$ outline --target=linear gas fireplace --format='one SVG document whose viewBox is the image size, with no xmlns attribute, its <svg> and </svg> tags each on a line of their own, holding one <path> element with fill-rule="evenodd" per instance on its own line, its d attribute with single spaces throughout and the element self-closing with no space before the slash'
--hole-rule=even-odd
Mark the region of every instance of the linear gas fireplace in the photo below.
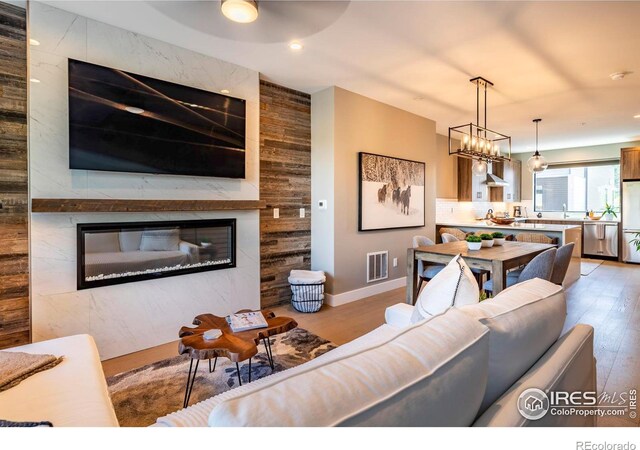
<svg viewBox="0 0 640 450">
<path fill-rule="evenodd" d="M 232 268 L 236 266 L 236 252 L 235 219 L 206 220 L 78 224 L 78 256 L 77 289 L 83 289 L 197 272 Z"/>
</svg>

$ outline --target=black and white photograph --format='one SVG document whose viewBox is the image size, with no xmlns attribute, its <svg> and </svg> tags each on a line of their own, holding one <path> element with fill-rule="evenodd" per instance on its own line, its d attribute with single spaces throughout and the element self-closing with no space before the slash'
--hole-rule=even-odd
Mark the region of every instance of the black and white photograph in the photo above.
<svg viewBox="0 0 640 450">
<path fill-rule="evenodd" d="M 425 163 L 380 155 L 360 152 L 359 157 L 360 187 L 359 210 L 359 231 L 364 231 L 414 227 L 423 227 L 425 223 L 424 207 L 425 191 Z"/>
</svg>

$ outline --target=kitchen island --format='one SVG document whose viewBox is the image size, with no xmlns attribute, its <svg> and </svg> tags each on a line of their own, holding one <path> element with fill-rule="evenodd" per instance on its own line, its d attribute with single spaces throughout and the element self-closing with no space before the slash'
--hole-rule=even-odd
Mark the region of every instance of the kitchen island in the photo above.
<svg viewBox="0 0 640 450">
<path fill-rule="evenodd" d="M 582 248 L 582 226 L 575 224 L 562 225 L 558 224 L 550 224 L 526 223 L 521 221 L 515 222 L 510 225 L 499 225 L 487 220 L 478 220 L 474 221 L 457 221 L 436 223 L 436 236 L 437 242 L 442 242 L 440 236 L 440 228 L 456 228 L 469 233 L 476 233 L 480 231 L 485 231 L 488 233 L 500 232 L 507 236 L 512 235 L 514 239 L 519 233 L 531 233 L 542 234 L 552 239 L 557 239 L 557 245 L 561 246 L 571 242 L 575 244 L 570 265 L 563 283 L 563 287 L 567 287 L 580 278 L 580 268 Z"/>
</svg>

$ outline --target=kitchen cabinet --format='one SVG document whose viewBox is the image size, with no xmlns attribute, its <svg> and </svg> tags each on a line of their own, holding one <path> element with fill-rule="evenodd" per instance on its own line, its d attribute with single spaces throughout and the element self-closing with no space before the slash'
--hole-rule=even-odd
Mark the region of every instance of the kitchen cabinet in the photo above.
<svg viewBox="0 0 640 450">
<path fill-rule="evenodd" d="M 640 181 L 640 146 L 635 148 L 625 148 L 621 150 L 621 176 L 623 181 Z"/>
<path fill-rule="evenodd" d="M 489 188 L 486 184 L 486 175 L 478 176 L 473 175 L 471 169 L 473 164 L 473 160 L 459 157 L 457 163 L 458 161 L 458 201 L 471 202 L 485 202 L 489 201 Z"/>
<path fill-rule="evenodd" d="M 494 162 L 492 165 L 492 173 L 501 178 L 509 184 L 503 187 L 491 187 L 489 191 L 490 201 L 495 202 L 502 202 L 509 203 L 521 201 L 521 162 L 515 159 L 511 161 Z"/>
</svg>

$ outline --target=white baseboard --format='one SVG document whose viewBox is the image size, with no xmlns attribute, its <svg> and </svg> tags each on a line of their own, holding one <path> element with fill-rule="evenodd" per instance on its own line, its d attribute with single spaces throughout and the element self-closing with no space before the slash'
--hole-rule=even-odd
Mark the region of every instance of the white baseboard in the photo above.
<svg viewBox="0 0 640 450">
<path fill-rule="evenodd" d="M 331 294 L 325 294 L 325 302 L 331 306 L 338 306 L 359 300 L 371 296 L 406 286 L 406 276 L 403 277 L 376 284 L 358 289 L 335 295 Z"/>
</svg>

